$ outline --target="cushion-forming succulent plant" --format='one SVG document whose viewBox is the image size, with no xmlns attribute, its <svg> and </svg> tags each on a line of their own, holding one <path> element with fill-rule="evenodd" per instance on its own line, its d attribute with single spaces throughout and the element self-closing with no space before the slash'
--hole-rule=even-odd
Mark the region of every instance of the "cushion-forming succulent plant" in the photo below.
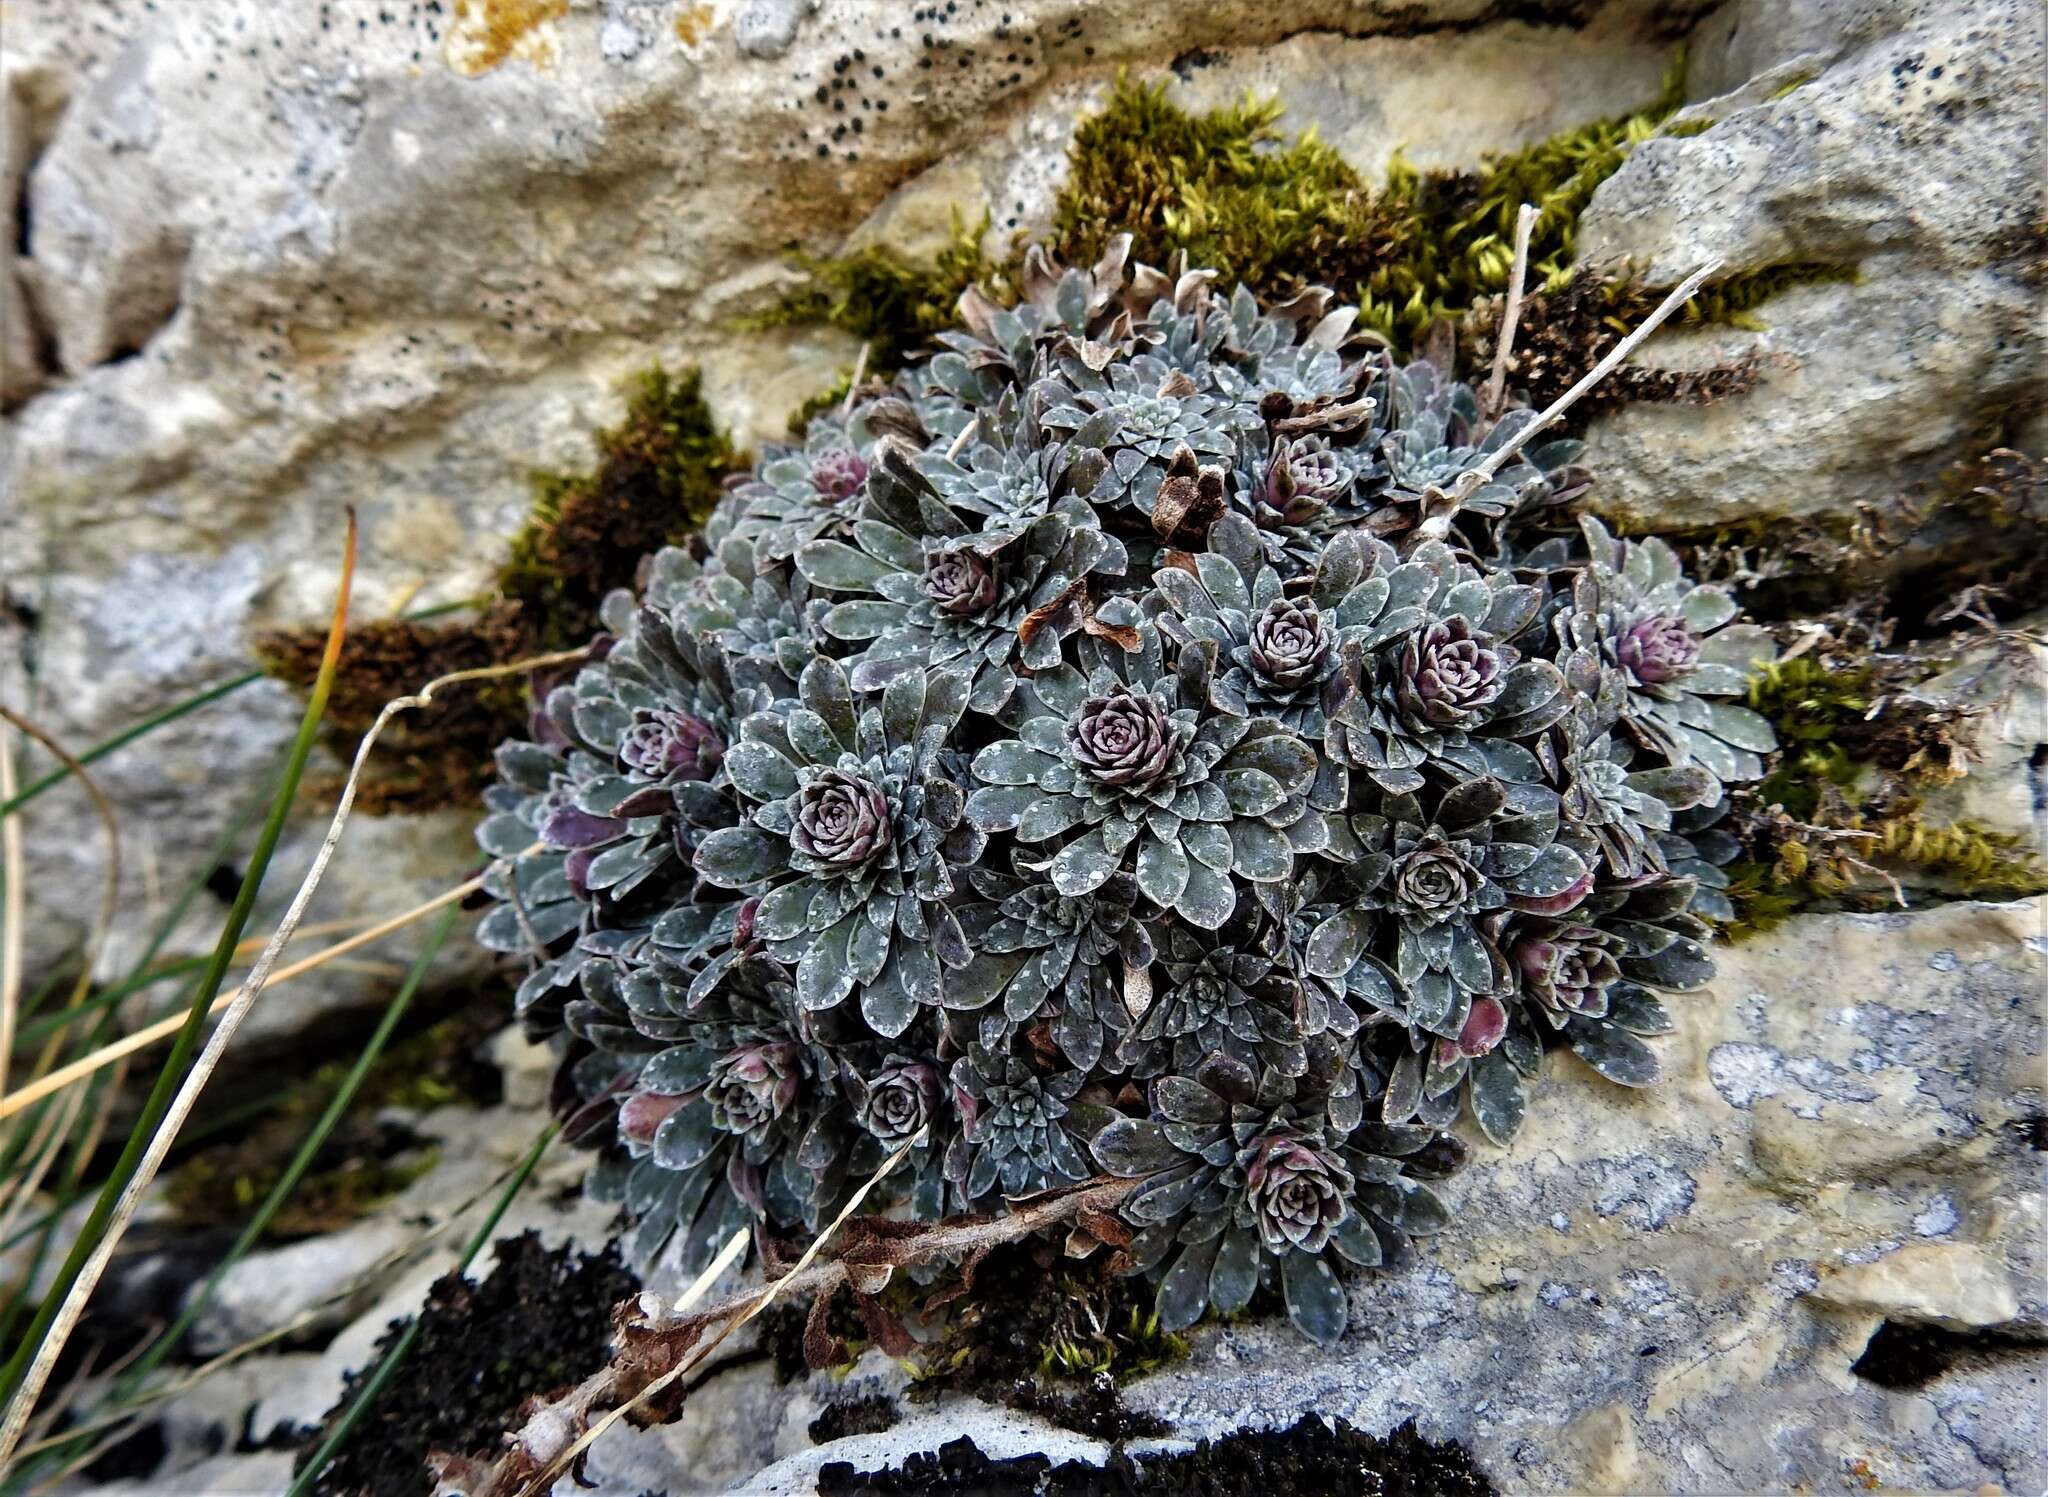
<svg viewBox="0 0 2048 1497">
<path fill-rule="evenodd" d="M 1490 421 L 1470 388 L 1353 336 L 1354 314 L 1314 287 L 1274 307 L 1199 270 L 1135 266 L 1122 239 L 1086 270 L 1027 255 L 1017 307 L 965 295 L 961 326 L 886 388 L 868 385 L 733 487 L 692 545 L 651 558 L 638 593 L 616 593 L 582 669 L 544 683 L 529 740 L 503 745 L 478 840 L 491 856 L 482 942 L 525 965 L 517 1012 L 562 1050 L 555 1096 L 573 1141 L 601 1151 L 592 1184 L 637 1221 L 635 1249 L 699 1267 L 741 1224 L 780 1234 L 814 1230 L 899 1150 L 910 1156 L 872 1195 L 923 1220 L 1075 1185 L 1102 1171 L 1138 1180 L 1124 1204 L 1132 1269 L 1153 1275 L 1163 1325 L 1242 1307 L 1268 1282 L 1306 1334 L 1328 1340 L 1344 1328 L 1343 1266 L 1397 1265 L 1447 1214 L 1431 1187 L 1463 1154 L 1442 1130 L 1467 1106 L 1491 1139 L 1512 1135 L 1549 1050 L 1566 1049 L 1623 1085 L 1650 1082 L 1666 998 L 1707 980 L 1710 921 L 1729 918 L 1722 787 L 1761 772 L 1769 728 L 1730 699 L 1770 647 L 1721 587 L 1693 585 L 1662 542 L 1546 529 L 1586 481 L 1569 438 L 1522 446 L 1455 512 L 1446 496 L 1469 467 L 1520 442 L 1534 414 L 1516 400 Z"/>
<path fill-rule="evenodd" d="M 1591 563 L 1577 570 L 1569 605 L 1557 615 L 1560 638 L 1616 674 L 1624 687 L 1623 724 L 1646 748 L 1672 764 L 1697 765 L 1724 783 L 1754 780 L 1763 774 L 1763 757 L 1777 746 L 1768 721 L 1745 705 L 1725 699 L 1742 695 L 1752 674 L 1775 657 L 1774 643 L 1761 627 L 1737 621 L 1739 606 L 1726 588 L 1692 583 L 1669 544 L 1655 537 L 1639 541 L 1613 538 L 1597 520 L 1587 516 L 1580 523 Z"/>
<path fill-rule="evenodd" d="M 1441 1230 L 1449 1213 L 1425 1180 L 1447 1173 L 1462 1159 L 1462 1145 L 1430 1128 L 1364 1124 L 1349 1130 L 1332 1129 L 1322 1104 L 1322 1075 L 1280 1078 L 1217 1055 L 1187 1074 L 1166 1074 L 1150 1084 L 1149 1118 L 1117 1117 L 1095 1135 L 1092 1153 L 1109 1173 L 1145 1179 L 1124 1208 L 1138 1232 L 1129 1250 L 1138 1267 L 1163 1269 L 1157 1303 L 1163 1327 L 1177 1330 L 1193 1323 L 1210 1307 L 1224 1314 L 1243 1309 L 1263 1279 L 1281 1289 L 1291 1319 L 1304 1334 L 1325 1344 L 1342 1336 L 1348 1312 L 1336 1265 L 1376 1266 L 1405 1260 L 1413 1237 Z"/>
</svg>

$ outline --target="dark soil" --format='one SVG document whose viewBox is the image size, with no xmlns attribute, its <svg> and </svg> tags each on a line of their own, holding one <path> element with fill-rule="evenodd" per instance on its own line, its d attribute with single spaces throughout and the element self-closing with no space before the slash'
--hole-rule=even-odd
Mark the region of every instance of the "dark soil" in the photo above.
<svg viewBox="0 0 2048 1497">
<path fill-rule="evenodd" d="M 916 1453 L 894 1470 L 857 1473 L 849 1462 L 829 1462 L 818 1471 L 819 1497 L 893 1497 L 897 1494 L 966 1494 L 982 1497 L 1043 1492 L 1048 1497 L 1283 1497 L 1491 1497 L 1496 1490 L 1460 1445 L 1423 1440 L 1409 1422 L 1382 1440 L 1339 1421 L 1333 1427 L 1310 1415 L 1287 1430 L 1241 1432 L 1214 1442 L 1202 1441 L 1193 1451 L 1135 1458 L 1118 1449 L 1104 1468 L 1069 1461 L 1055 1466 L 1044 1455 L 992 1461 L 967 1437 L 947 1443 L 936 1454 Z"/>
<path fill-rule="evenodd" d="M 434 1485 L 424 1463 L 429 1450 L 439 1448 L 465 1454 L 494 1451 L 525 1398 L 562 1389 L 599 1370 L 608 1359 L 612 1308 L 639 1292 L 639 1279 L 621 1265 L 616 1244 L 597 1256 L 542 1249 L 538 1232 L 498 1241 L 493 1271 L 478 1285 L 453 1272 L 434 1284 L 421 1314 L 419 1336 L 398 1375 L 363 1419 L 313 1489 L 324 1497 L 429 1495 Z M 368 1366 L 351 1374 L 340 1400 L 301 1447 L 303 1465 L 386 1349 L 402 1334 L 406 1322 L 398 1321 L 381 1338 Z"/>
<path fill-rule="evenodd" d="M 828 1405 L 808 1426 L 809 1436 L 814 1443 L 822 1444 L 846 1437 L 884 1432 L 900 1422 L 902 1415 L 894 1401 L 880 1393 L 839 1400 Z"/>
<path fill-rule="evenodd" d="M 2048 1344 L 1993 1330 L 1961 1332 L 1923 1325 L 1913 1325 L 1887 1320 L 1880 1326 L 1850 1370 L 1857 1376 L 1890 1390 L 1909 1390 L 1924 1387 L 1960 1365 L 1981 1363 L 2021 1355 L 2048 1355 Z"/>
<path fill-rule="evenodd" d="M 1113 1441 L 1171 1433 L 1171 1424 L 1156 1415 L 1127 1408 L 1111 1375 L 1102 1372 L 1077 1385 L 1066 1380 L 1018 1379 L 1005 1394 L 984 1388 L 984 1394 L 1023 1411 L 1034 1413 L 1060 1426 L 1095 1438 Z"/>
</svg>

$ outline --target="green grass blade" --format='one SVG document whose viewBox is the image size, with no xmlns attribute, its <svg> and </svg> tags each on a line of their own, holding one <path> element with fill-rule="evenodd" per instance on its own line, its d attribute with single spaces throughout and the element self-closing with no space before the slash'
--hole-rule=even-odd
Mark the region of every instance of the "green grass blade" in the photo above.
<svg viewBox="0 0 2048 1497">
<path fill-rule="evenodd" d="M 140 720 L 77 756 L 80 764 L 89 765 L 115 752 L 158 728 L 189 714 L 263 678 L 264 672 L 255 670 L 228 680 Z M 71 773 L 69 766 L 59 766 L 28 785 L 7 801 L 0 803 L 0 820 L 13 815 L 46 791 L 63 782 Z"/>
<path fill-rule="evenodd" d="M 112 1008 L 136 992 L 179 978 L 188 978 L 206 969 L 208 957 L 195 956 L 180 959 L 146 974 L 129 977 L 69 1008 L 40 1016 L 21 1026 L 18 1042 L 24 1046 L 32 1045 L 98 1011 Z"/>
<path fill-rule="evenodd" d="M 229 679 L 144 718 L 77 756 L 80 764 L 88 765 L 113 753 L 149 733 L 266 677 L 267 672 L 259 668 Z M 68 766 L 58 766 L 0 804 L 0 820 L 16 813 L 43 793 L 66 780 L 71 772 Z M 466 598 L 410 611 L 402 616 L 411 621 L 426 620 L 478 607 L 480 599 Z"/>
<path fill-rule="evenodd" d="M 212 956 L 198 984 L 190 1012 L 111 1173 L 16 1351 L 0 1374 L 0 1402 L 10 1427 L 18 1428 L 28 1410 L 13 1407 L 67 1298 L 107 1233 L 120 1200 L 182 1084 L 205 1027 L 210 1006 L 229 968 L 286 822 L 303 772 L 314 748 L 338 667 L 354 560 L 356 523 L 350 514 L 348 547 L 329 645 L 252 857 Z M 0 1439 L 0 1446 L 11 1446 L 11 1439 Z"/>
<path fill-rule="evenodd" d="M 417 1338 L 420 1321 L 417 1314 L 382 1358 L 333 1429 L 299 1473 L 285 1497 L 306 1497 L 353 1429 L 396 1374 Z M 541 1133 L 487 1217 L 469 1241 L 456 1271 L 465 1273 L 485 1244 L 491 1239 L 502 1216 L 525 1183 L 559 1129 L 552 1124 Z"/>
<path fill-rule="evenodd" d="M 275 1186 L 245 1224 L 238 1238 L 174 1321 L 122 1377 L 116 1391 L 117 1398 L 133 1390 L 176 1345 L 211 1300 L 226 1273 L 250 1251 L 310 1167 L 319 1150 L 347 1110 L 392 1035 L 453 926 L 459 910 L 450 905 L 432 929 L 420 953 L 350 1070 L 318 1120 L 313 1124 Z"/>
<path fill-rule="evenodd" d="M 66 1026 L 82 1015 L 111 1007 L 136 992 L 172 978 L 192 975 L 204 969 L 209 961 L 204 955 L 183 959 L 151 973 L 150 966 L 209 882 L 210 876 L 271 802 L 269 793 L 245 802 L 208 849 L 173 903 L 157 923 L 150 939 L 121 981 L 62 1012 L 45 1015 L 20 1027 L 17 1044 L 29 1045 Z M 281 753 L 266 780 L 281 772 L 286 756 Z"/>
</svg>

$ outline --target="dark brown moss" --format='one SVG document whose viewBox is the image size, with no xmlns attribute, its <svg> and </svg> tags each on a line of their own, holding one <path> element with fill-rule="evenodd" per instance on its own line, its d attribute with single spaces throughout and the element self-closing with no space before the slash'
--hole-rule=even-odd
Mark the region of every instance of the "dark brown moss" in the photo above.
<svg viewBox="0 0 2048 1497">
<path fill-rule="evenodd" d="M 582 645 L 599 629 L 598 610 L 607 592 L 631 583 L 643 555 L 688 538 L 711 510 L 726 476 L 744 463 L 712 419 L 694 368 L 673 376 L 658 367 L 637 378 L 621 423 L 597 435 L 598 463 L 585 473 L 535 475 L 535 508 L 499 573 L 497 594 L 471 616 L 458 621 L 394 619 L 371 622 L 350 631 L 329 710 L 327 740 L 344 764 L 384 705 L 438 677 Z M 371 814 L 420 811 L 473 803 L 492 773 L 491 750 L 522 726 L 527 696 L 521 679 L 511 677 L 450 686 L 428 708 L 403 715 L 381 737 L 359 792 L 358 809 Z M 325 632 L 309 629 L 264 634 L 257 642 L 258 657 L 270 673 L 305 690 L 316 675 Z M 332 795 L 340 778 L 308 779 L 309 794 Z"/>
<path fill-rule="evenodd" d="M 672 377 L 658 366 L 640 377 L 620 424 L 598 435 L 599 464 L 586 474 L 539 474 L 534 517 L 513 543 L 511 556 L 498 577 L 503 596 L 520 607 L 534 644 L 542 649 L 564 649 L 583 644 L 597 630 L 598 610 L 607 592 L 630 583 L 642 557 L 692 535 L 716 502 L 725 476 L 741 467 L 743 460 L 716 426 L 703 399 L 698 371 L 692 368 Z"/>
<path fill-rule="evenodd" d="M 1110 1272 L 1108 1260 L 1078 1263 L 1065 1257 L 1055 1242 L 1032 1240 L 995 1249 L 977 1268 L 969 1292 L 952 1304 L 945 1335 L 917 1353 L 912 1401 L 927 1401 L 943 1391 L 962 1391 L 1031 1412 L 1102 1438 L 1152 1432 L 1146 1420 L 1125 1411 L 1116 1392 L 1116 1381 L 1147 1372 L 1186 1355 L 1186 1338 L 1159 1330 L 1148 1285 Z"/>
<path fill-rule="evenodd" d="M 1655 308 L 1663 296 L 1633 279 L 1590 270 L 1574 270 L 1559 290 L 1537 292 L 1524 300 L 1510 363 L 1510 385 L 1541 410 L 1572 386 Z M 1764 360 L 1753 352 L 1729 364 L 1666 371 L 1625 362 L 1575 406 L 1571 421 L 1579 425 L 1599 414 L 1638 402 L 1706 405 L 1751 391 L 1764 373 Z M 1501 316 L 1501 298 L 1492 298 L 1460 319 L 1461 366 L 1469 378 L 1484 379 L 1493 362 Z"/>
<path fill-rule="evenodd" d="M 878 1433 L 888 1430 L 901 1421 L 902 1415 L 894 1401 L 879 1393 L 857 1397 L 837 1399 L 827 1404 L 821 1413 L 809 1423 L 808 1432 L 812 1442 L 820 1444 L 855 1435 Z"/>
<path fill-rule="evenodd" d="M 1159 1330 L 1145 1283 L 1108 1272 L 1108 1263 L 1067 1260 L 1055 1242 L 1030 1241 L 997 1247 L 980 1261 L 963 1293 L 954 1281 L 916 1290 L 896 1281 L 881 1295 L 881 1308 L 899 1322 L 939 1323 L 923 1316 L 927 1306 L 945 1305 L 942 1333 L 909 1354 L 910 1401 L 923 1403 L 949 1392 L 962 1392 L 1030 1412 L 1102 1439 L 1164 1432 L 1154 1419 L 1126 1410 L 1117 1391 L 1118 1380 L 1142 1374 L 1186 1355 L 1186 1338 Z M 760 1318 L 763 1345 L 785 1380 L 807 1374 L 804 1337 L 807 1306 L 773 1306 Z M 828 1308 L 827 1331 L 856 1355 L 873 1331 L 844 1294 Z"/>
<path fill-rule="evenodd" d="M 444 675 L 490 666 L 531 653 L 529 627 L 519 605 L 500 600 L 461 622 L 384 619 L 354 628 L 346 640 L 325 727 L 326 742 L 342 764 L 351 762 L 361 738 L 386 703 Z M 371 814 L 420 811 L 472 801 L 491 777 L 491 751 L 520 712 L 518 683 L 489 681 L 454 685 L 437 694 L 431 706 L 399 716 L 380 738 L 359 792 L 358 809 Z M 322 632 L 304 630 L 267 633 L 257 640 L 258 659 L 271 674 L 303 690 L 311 687 L 325 642 Z M 307 794 L 330 798 L 342 783 L 339 773 L 308 777 Z"/>
<path fill-rule="evenodd" d="M 437 1155 L 404 1126 L 359 1118 L 338 1123 L 291 1196 L 266 1227 L 265 1239 L 278 1242 L 340 1229 L 400 1191 L 432 1166 Z M 201 1153 L 178 1168 L 167 1181 L 167 1199 L 181 1224 L 232 1228 L 245 1220 L 277 1183 L 295 1135 L 281 1140 L 263 1128 L 245 1141 Z"/>
</svg>

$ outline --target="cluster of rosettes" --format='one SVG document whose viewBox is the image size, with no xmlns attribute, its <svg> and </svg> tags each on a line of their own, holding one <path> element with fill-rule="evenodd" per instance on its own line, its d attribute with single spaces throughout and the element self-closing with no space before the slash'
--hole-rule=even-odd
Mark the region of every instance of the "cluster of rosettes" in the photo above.
<svg viewBox="0 0 2048 1497">
<path fill-rule="evenodd" d="M 1003 309 L 970 292 L 942 349 L 886 385 L 868 385 L 732 489 L 693 547 L 649 558 L 638 593 L 613 595 L 588 665 L 542 692 L 530 741 L 505 744 L 479 840 L 494 857 L 482 941 L 529 964 L 516 1003 L 532 1031 L 563 1036 L 557 1099 L 572 1138 L 604 1150 L 593 1180 L 638 1221 L 638 1253 L 694 1269 L 737 1229 L 814 1231 L 896 1150 L 910 1153 L 873 1199 L 929 1220 L 1111 1175 L 1141 1180 L 1125 1200 L 1133 1267 L 1157 1275 L 1162 1323 L 1175 1328 L 1274 1286 L 1305 1333 L 1327 1340 L 1346 1320 L 1338 1266 L 1395 1264 L 1446 1216 L 1430 1187 L 1462 1154 L 1445 1130 L 1466 1106 L 1489 1138 L 1507 1140 L 1548 1050 L 1569 1049 L 1616 1083 L 1647 1084 L 1667 993 L 1705 982 L 1708 921 L 1726 917 L 1722 786 L 1760 775 L 1770 730 L 1735 700 L 1770 646 L 1722 589 L 1690 583 L 1671 548 L 1562 518 L 1586 483 L 1574 441 L 1520 442 L 1534 414 L 1520 405 L 1489 421 L 1470 389 L 1375 346 L 1318 290 L 1278 306 L 1126 262 L 1121 244 L 1088 272 L 1030 258 L 1026 300 Z M 1482 462 L 1493 476 L 1452 511 L 1446 492 Z"/>
</svg>

